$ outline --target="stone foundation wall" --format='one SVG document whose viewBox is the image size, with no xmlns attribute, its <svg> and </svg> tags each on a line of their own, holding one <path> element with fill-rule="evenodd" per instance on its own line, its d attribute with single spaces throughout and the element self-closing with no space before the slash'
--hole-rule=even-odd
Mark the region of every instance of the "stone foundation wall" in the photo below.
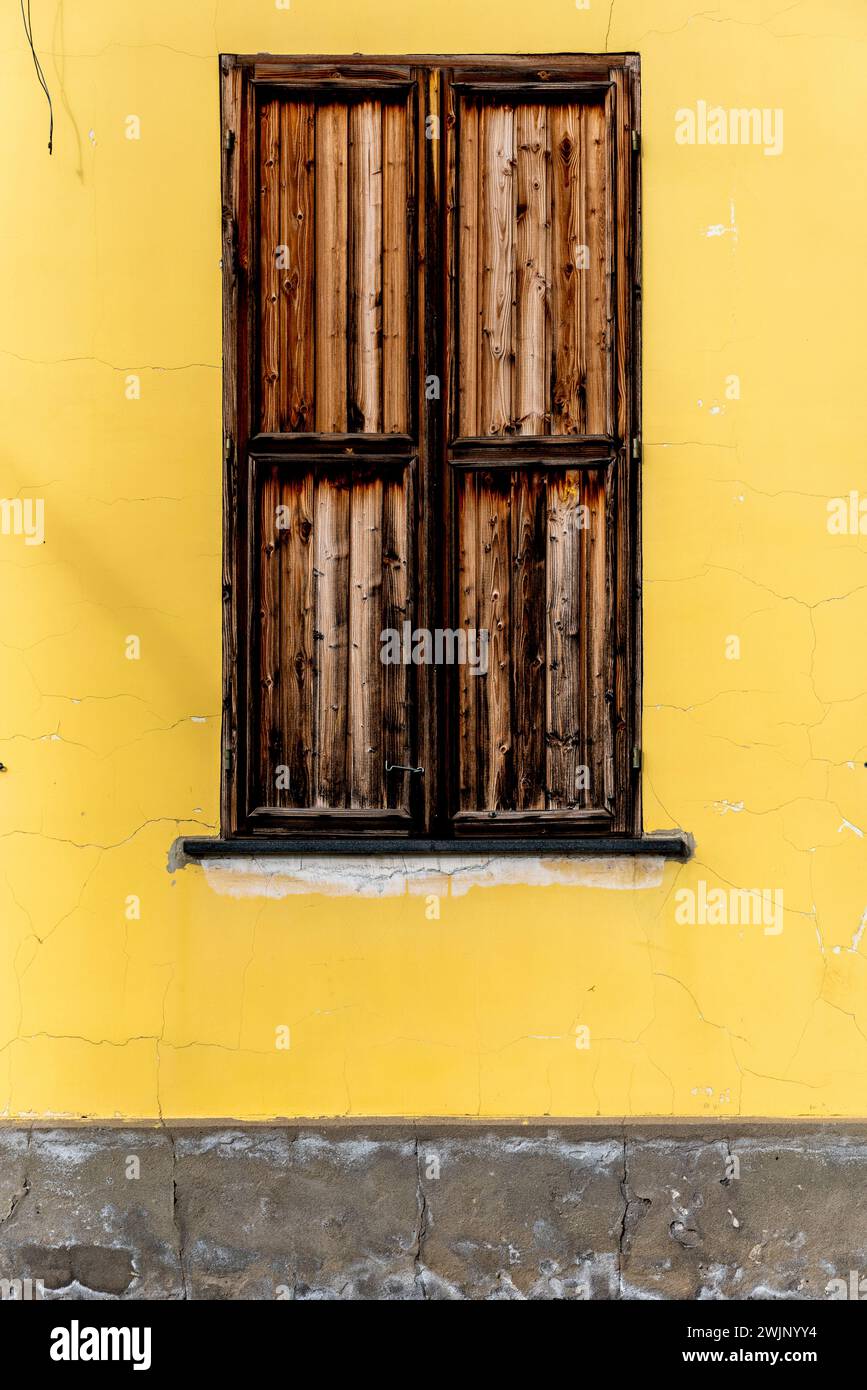
<svg viewBox="0 0 867 1390">
<path fill-rule="evenodd" d="M 394 1122 L 345 1125 L 228 1125 L 19 1127 L 0 1129 L 0 1280 L 31 1280 L 45 1299 L 522 1299 L 827 1299 L 829 1281 L 867 1274 L 867 1126 L 748 1125 L 468 1124 Z M 22 1296 L 14 1282 L 3 1294 Z"/>
</svg>

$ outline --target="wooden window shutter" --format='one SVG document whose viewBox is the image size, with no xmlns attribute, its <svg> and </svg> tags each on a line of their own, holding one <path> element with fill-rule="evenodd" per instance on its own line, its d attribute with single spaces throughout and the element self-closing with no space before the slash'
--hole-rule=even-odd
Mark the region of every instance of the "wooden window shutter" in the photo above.
<svg viewBox="0 0 867 1390">
<path fill-rule="evenodd" d="M 418 91 L 410 70 L 381 72 L 360 83 L 352 72 L 291 69 L 281 63 L 229 64 L 224 82 L 224 122 L 230 131 L 223 169 L 230 224 L 236 385 L 227 415 L 239 444 L 231 462 L 231 525 L 238 530 L 230 596 L 238 658 L 227 692 L 229 796 L 224 815 L 243 833 L 405 834 L 420 826 L 418 781 L 418 728 L 417 672 L 410 664 L 382 662 L 382 633 L 414 624 L 417 606 L 419 447 L 416 428 L 415 271 Z"/>
<path fill-rule="evenodd" d="M 544 85 L 536 74 L 462 70 L 451 73 L 448 163 L 452 332 L 450 438 L 446 452 L 452 522 L 451 611 L 457 626 L 488 633 L 488 674 L 483 678 L 464 668 L 453 684 L 454 740 L 450 805 L 457 835 L 571 834 L 623 830 L 635 824 L 635 693 L 627 668 L 634 638 L 631 568 L 635 488 L 632 440 L 636 405 L 630 365 L 633 327 L 633 154 L 628 73 L 621 68 L 582 76 L 552 72 Z"/>
<path fill-rule="evenodd" d="M 224 477 L 224 834 L 254 836 L 440 838 L 628 833 L 638 829 L 638 438 L 636 60 L 608 57 L 509 60 L 223 59 Z M 460 640 L 476 658 L 433 666 L 408 654 L 416 630 Z M 401 656 L 384 660 L 386 633 L 398 634 Z"/>
</svg>

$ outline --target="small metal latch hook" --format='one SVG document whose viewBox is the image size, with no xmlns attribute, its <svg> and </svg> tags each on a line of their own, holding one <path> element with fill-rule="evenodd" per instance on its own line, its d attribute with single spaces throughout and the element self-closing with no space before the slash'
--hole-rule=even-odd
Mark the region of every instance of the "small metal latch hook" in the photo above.
<svg viewBox="0 0 867 1390">
<path fill-rule="evenodd" d="M 385 771 L 387 773 L 393 770 L 400 770 L 414 773 L 423 774 L 425 769 L 421 766 L 415 767 L 407 765 L 390 764 L 386 758 L 385 763 Z"/>
</svg>

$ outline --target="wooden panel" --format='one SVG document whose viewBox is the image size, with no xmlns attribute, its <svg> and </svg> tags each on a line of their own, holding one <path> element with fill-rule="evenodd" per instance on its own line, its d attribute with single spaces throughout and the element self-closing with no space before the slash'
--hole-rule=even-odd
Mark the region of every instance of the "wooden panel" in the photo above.
<svg viewBox="0 0 867 1390">
<path fill-rule="evenodd" d="M 388 433 L 404 433 L 409 431 L 408 402 L 408 370 L 410 358 L 410 346 L 408 338 L 408 276 L 407 149 L 406 107 L 390 104 L 383 107 L 383 145 L 382 362 L 383 432 Z"/>
<path fill-rule="evenodd" d="M 316 408 L 316 431 L 339 434 L 347 429 L 347 323 L 348 246 L 347 167 L 348 115 L 346 104 L 320 106 L 316 115 L 316 328 L 315 332 Z"/>
<path fill-rule="evenodd" d="M 350 509 L 350 484 L 348 472 L 330 469 L 317 478 L 314 532 L 316 604 L 315 613 L 316 687 L 314 704 L 316 737 L 315 767 L 316 775 L 315 805 L 327 807 L 341 807 L 347 805 L 347 716 L 348 682 Z"/>
<path fill-rule="evenodd" d="M 609 344 L 611 246 L 608 231 L 609 162 L 610 156 L 604 106 L 597 104 L 579 107 L 567 106 L 552 110 L 553 197 L 552 202 L 552 253 L 554 364 L 552 432 L 556 434 L 586 433 L 603 434 L 610 430 L 610 389 Z"/>
<path fill-rule="evenodd" d="M 281 798 L 276 785 L 276 768 L 283 762 L 283 745 L 280 712 L 281 651 L 280 640 L 280 559 L 277 526 L 278 508 L 282 501 L 279 473 L 275 465 L 263 481 L 260 498 L 259 529 L 258 656 L 259 747 L 258 780 L 260 802 L 276 804 Z"/>
<path fill-rule="evenodd" d="M 584 470 L 581 476 L 581 500 L 583 504 L 581 537 L 581 592 L 584 597 L 583 654 L 581 677 L 582 724 L 584 732 L 582 761 L 589 771 L 587 792 L 583 804 L 604 805 L 609 798 L 606 783 L 606 762 L 611 753 L 609 707 L 606 697 L 606 667 L 608 651 L 608 627 L 611 620 L 611 598 L 607 584 L 607 526 L 604 478 L 600 469 Z"/>
<path fill-rule="evenodd" d="M 580 781 L 582 714 L 581 689 L 581 659 L 580 520 L 580 473 L 575 469 L 558 476 L 551 476 L 547 483 L 548 536 L 546 578 L 546 602 L 548 631 L 546 689 L 546 781 L 549 807 L 570 810 L 582 803 Z"/>
<path fill-rule="evenodd" d="M 480 356 L 480 326 L 479 167 L 479 111 L 475 104 L 463 103 L 460 113 L 460 133 L 458 183 L 458 227 L 457 248 L 458 270 L 458 356 L 457 379 L 458 405 L 458 434 L 465 436 L 477 435 L 479 431 L 478 375 Z"/>
<path fill-rule="evenodd" d="M 307 471 L 281 477 L 275 464 L 263 482 L 260 507 L 260 648 L 261 794 L 264 804 L 294 807 L 310 805 L 313 793 L 314 711 L 314 671 L 313 502 L 313 476 Z"/>
<path fill-rule="evenodd" d="M 513 429 L 512 366 L 514 335 L 515 252 L 515 112 L 510 106 L 489 106 L 482 109 L 480 128 L 480 225 L 483 251 L 481 258 L 481 345 L 479 434 L 498 435 Z"/>
<path fill-rule="evenodd" d="M 284 480 L 281 492 L 281 511 L 278 517 L 277 539 L 280 558 L 280 681 L 279 698 L 286 790 L 278 796 L 278 803 L 302 807 L 312 804 L 313 780 L 314 640 L 313 635 L 314 602 L 312 529 L 313 525 L 313 477 L 311 472 L 298 472 Z"/>
<path fill-rule="evenodd" d="M 371 467 L 348 469 L 332 464 L 271 465 L 265 470 L 259 491 L 258 684 L 259 763 L 257 804 L 277 808 L 407 808 L 412 788 L 408 775 L 385 774 L 384 761 L 416 765 L 412 704 L 413 667 L 402 660 L 387 664 L 382 661 L 384 631 L 394 628 L 403 640 L 405 622 L 414 627 L 412 470 L 409 465 L 386 468 L 380 475 Z"/>
<path fill-rule="evenodd" d="M 350 292 L 349 427 L 350 431 L 375 432 L 381 431 L 382 411 L 381 385 L 382 281 L 382 110 L 380 102 L 362 101 L 350 109 L 349 192 L 350 220 L 349 273 Z"/>
<path fill-rule="evenodd" d="M 313 219 L 314 197 L 314 109 L 311 103 L 293 102 L 282 103 L 280 154 L 280 242 L 282 248 L 279 270 L 279 312 L 278 321 L 280 364 L 278 395 L 279 405 L 278 429 L 289 431 L 310 431 L 313 427 L 313 284 L 314 264 Z"/>
<path fill-rule="evenodd" d="M 611 724 L 606 682 L 609 657 L 610 587 L 605 469 L 530 468 L 462 471 L 459 480 L 459 613 L 462 626 L 490 631 L 488 675 L 475 675 L 465 666 L 457 676 L 459 729 L 458 809 L 463 812 L 582 812 L 610 807 Z"/>
<path fill-rule="evenodd" d="M 584 432 L 591 434 L 608 434 L 612 428 L 610 403 L 611 389 L 610 355 L 612 346 L 610 328 L 612 310 L 610 299 L 611 239 L 609 221 L 611 212 L 609 163 L 610 155 L 605 108 L 600 104 L 581 107 L 582 148 L 584 160 L 582 240 L 587 249 L 587 266 L 582 272 L 584 290 L 582 327 L 586 343 L 586 376 Z"/>
<path fill-rule="evenodd" d="M 407 107 L 399 101 L 328 102 L 320 95 L 317 101 L 292 97 L 262 101 L 260 111 L 259 156 L 259 426 L 262 432 L 409 432 L 409 367 L 415 351 L 410 339 L 411 170 L 408 159 Z"/>
<path fill-rule="evenodd" d="M 611 430 L 611 293 L 612 247 L 609 117 L 603 102 L 518 104 L 463 98 L 460 111 L 457 278 L 460 327 L 457 351 L 457 428 L 460 436 L 610 434 Z"/>
<path fill-rule="evenodd" d="M 276 100 L 263 103 L 260 114 L 259 153 L 259 282 L 260 304 L 259 343 L 259 369 L 261 429 L 270 432 L 279 429 L 280 408 L 279 393 L 280 366 L 279 309 L 281 273 L 277 265 L 280 236 L 280 106 Z"/>
<path fill-rule="evenodd" d="M 384 748 L 382 695 L 381 633 L 383 628 L 383 547 L 382 543 L 383 479 L 355 477 L 352 484 L 350 529 L 349 652 L 348 748 L 349 800 L 352 807 L 382 806 L 384 802 Z"/>
<path fill-rule="evenodd" d="M 511 592 L 510 554 L 511 550 L 511 475 L 507 472 L 468 474 L 460 479 L 461 577 L 461 620 L 464 627 L 488 632 L 488 673 L 474 675 L 468 662 L 462 665 L 459 676 L 461 705 L 461 763 L 459 780 L 466 810 L 480 806 L 490 810 L 507 809 L 514 803 L 514 763 L 512 745 L 512 689 L 513 667 L 510 612 Z"/>
<path fill-rule="evenodd" d="M 458 621 L 468 643 L 471 633 L 479 631 L 479 584 L 480 536 L 479 475 L 471 471 L 459 478 L 458 511 L 459 526 L 458 541 L 458 583 L 457 606 Z M 479 776 L 480 754 L 479 724 L 481 703 L 484 698 L 486 687 L 483 683 L 488 677 L 474 676 L 466 662 L 457 671 L 458 699 L 458 805 L 460 810 L 474 809 L 483 804 Z"/>
<path fill-rule="evenodd" d="M 413 627 L 414 598 L 411 588 L 411 498 L 409 485 L 410 469 L 405 469 L 402 475 L 390 474 L 384 481 L 381 561 L 383 577 L 381 629 L 394 629 L 403 636 L 405 621 Z M 382 757 L 391 764 L 415 765 L 411 728 L 409 665 L 403 662 L 382 664 L 378 657 L 378 675 L 382 681 Z M 385 773 L 385 802 L 390 807 L 404 807 L 408 805 L 413 774 L 402 772 Z"/>
<path fill-rule="evenodd" d="M 515 413 L 518 433 L 541 436 L 549 432 L 550 361 L 549 306 L 550 201 L 549 182 L 548 113 L 544 106 L 520 106 L 516 112 L 517 175 L 516 326 L 515 385 Z"/>
<path fill-rule="evenodd" d="M 554 379 L 552 405 L 552 434 L 581 433 L 584 428 L 584 399 L 586 368 L 585 346 L 582 328 L 584 319 L 583 298 L 586 285 L 582 233 L 583 191 L 583 167 L 580 114 L 575 107 L 557 107 L 551 111 L 551 135 L 553 170 L 552 211 L 552 272 L 554 351 Z"/>
<path fill-rule="evenodd" d="M 547 504 L 545 475 L 539 471 L 522 471 L 513 474 L 511 562 L 512 612 L 512 652 L 514 775 L 514 805 L 517 810 L 545 808 L 545 756 L 546 588 L 545 584 Z"/>
</svg>

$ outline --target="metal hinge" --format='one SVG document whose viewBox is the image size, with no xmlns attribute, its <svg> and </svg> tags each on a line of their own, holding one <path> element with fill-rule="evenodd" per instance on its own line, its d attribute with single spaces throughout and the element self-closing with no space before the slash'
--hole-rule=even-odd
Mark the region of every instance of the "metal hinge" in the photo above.
<svg viewBox="0 0 867 1390">
<path fill-rule="evenodd" d="M 225 134 L 225 139 L 224 143 L 226 152 L 230 154 L 233 149 L 235 140 L 235 135 L 233 129 L 226 129 Z"/>
<path fill-rule="evenodd" d="M 233 454 L 233 439 L 227 435 L 224 440 L 224 461 L 227 466 L 232 462 Z"/>
<path fill-rule="evenodd" d="M 223 755 L 223 769 L 227 772 L 231 772 L 233 765 L 233 757 L 231 749 L 225 749 Z"/>
<path fill-rule="evenodd" d="M 633 770 L 640 770 L 642 763 L 642 750 L 638 745 L 633 746 L 632 755 L 632 764 Z"/>
<path fill-rule="evenodd" d="M 641 439 L 633 436 L 631 448 L 631 456 L 634 461 L 640 461 L 641 457 Z"/>
<path fill-rule="evenodd" d="M 639 131 L 633 129 L 631 133 L 632 141 L 632 147 L 633 153 L 639 153 L 641 146 L 641 136 Z"/>
</svg>

